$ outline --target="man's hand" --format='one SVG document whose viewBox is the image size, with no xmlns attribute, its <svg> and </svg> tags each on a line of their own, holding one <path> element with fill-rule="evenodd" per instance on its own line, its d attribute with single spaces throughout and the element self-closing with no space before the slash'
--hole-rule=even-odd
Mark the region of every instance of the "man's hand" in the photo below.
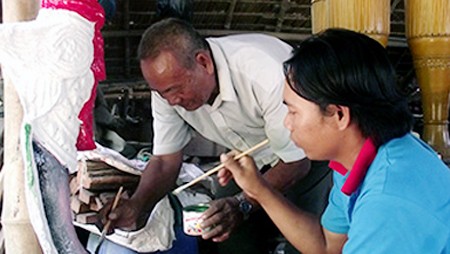
<svg viewBox="0 0 450 254">
<path fill-rule="evenodd" d="M 239 210 L 239 203 L 237 199 L 233 197 L 228 197 L 216 200 L 210 202 L 210 207 L 202 216 L 203 221 L 201 224 L 202 228 L 212 228 L 208 231 L 203 233 L 202 236 L 203 239 L 211 239 L 215 242 L 221 242 L 228 239 L 233 230 L 243 221 L 243 214 Z"/>
<path fill-rule="evenodd" d="M 131 200 L 129 199 L 121 198 L 118 205 L 115 209 L 111 211 L 112 200 L 105 205 L 99 212 L 99 219 L 100 225 L 98 225 L 101 230 L 108 220 L 112 221 L 111 222 L 108 232 L 105 233 L 109 234 L 113 234 L 115 228 L 119 228 L 123 230 L 129 231 L 133 231 L 137 230 L 141 228 L 146 224 L 149 214 L 141 211 L 141 207 Z"/>
<path fill-rule="evenodd" d="M 221 161 L 224 165 L 224 168 L 219 171 L 218 176 L 218 181 L 223 187 L 229 182 L 231 178 L 234 178 L 238 186 L 251 198 L 253 198 L 254 194 L 258 192 L 260 189 L 268 184 L 258 170 L 252 157 L 245 156 L 237 160 L 232 159 L 236 155 L 236 151 L 232 151 L 227 154 L 222 154 L 220 157 Z"/>
</svg>

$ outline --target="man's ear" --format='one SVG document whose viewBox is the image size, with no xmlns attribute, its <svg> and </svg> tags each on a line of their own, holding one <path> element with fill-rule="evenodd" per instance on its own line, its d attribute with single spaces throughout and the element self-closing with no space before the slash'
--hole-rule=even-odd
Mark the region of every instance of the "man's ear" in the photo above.
<svg viewBox="0 0 450 254">
<path fill-rule="evenodd" d="M 197 63 L 206 70 L 208 74 L 210 74 L 214 73 L 214 64 L 213 64 L 211 56 L 209 52 L 203 50 L 199 52 L 198 52 L 195 57 Z"/>
<path fill-rule="evenodd" d="M 328 111 L 332 116 L 333 117 L 338 128 L 338 129 L 342 130 L 346 128 L 350 125 L 351 121 L 351 116 L 349 108 L 345 106 L 337 105 L 329 105 L 328 107 Z"/>
</svg>

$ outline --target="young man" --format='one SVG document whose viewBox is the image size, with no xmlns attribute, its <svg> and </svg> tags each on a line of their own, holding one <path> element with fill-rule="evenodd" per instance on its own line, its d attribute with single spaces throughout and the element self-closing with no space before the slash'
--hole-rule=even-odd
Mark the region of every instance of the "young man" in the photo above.
<svg viewBox="0 0 450 254">
<path fill-rule="evenodd" d="M 334 171 L 334 185 L 329 197 L 329 204 L 321 219 L 311 215 L 293 206 L 257 174 L 252 160 L 249 156 L 234 162 L 229 155 L 222 155 L 221 159 L 227 168 L 219 172 L 221 184 L 227 182 L 231 172 L 234 179 L 247 195 L 260 203 L 287 239 L 303 254 L 314 253 L 450 253 L 450 170 L 438 157 L 436 152 L 418 138 L 411 134 L 412 119 L 405 96 L 401 95 L 396 86 L 396 77 L 385 50 L 378 42 L 362 34 L 346 30 L 330 29 L 301 43 L 292 56 L 285 64 L 287 82 L 284 93 L 284 99 L 289 111 L 283 124 L 291 131 L 291 139 L 302 148 L 310 159 L 330 160 L 330 166 Z"/>
<path fill-rule="evenodd" d="M 148 164 L 135 193 L 129 200 L 124 200 L 109 216 L 114 226 L 126 229 L 134 229 L 149 213 L 160 199 L 175 187 L 175 181 L 179 173 L 183 155 L 182 150 L 191 139 L 191 130 L 194 129 L 204 137 L 227 148 L 244 151 L 267 138 L 271 145 L 259 150 L 254 155 L 258 168 L 267 168 L 263 176 L 274 188 L 283 191 L 294 185 L 299 179 L 304 179 L 302 184 L 311 186 L 324 179 L 313 202 L 317 205 L 316 211 L 320 213 L 325 206 L 328 187 L 326 180 L 327 168 L 322 168 L 320 174 L 309 174 L 310 162 L 305 156 L 302 150 L 296 147 L 289 138 L 289 132 L 283 125 L 283 116 L 288 112 L 282 101 L 284 78 L 282 64 L 290 55 L 292 47 L 276 38 L 259 34 L 236 35 L 224 37 L 204 39 L 195 31 L 191 25 L 179 19 L 169 18 L 153 24 L 143 35 L 138 51 L 142 73 L 152 92 L 152 103 L 154 135 L 153 150 L 154 155 Z M 214 225 L 213 229 L 204 234 L 202 238 L 220 242 L 227 240 L 246 217 L 255 211 L 259 204 L 244 195 L 238 189 L 220 196 L 212 202 L 205 214 L 205 228 Z M 233 237 L 240 243 L 234 242 L 224 247 L 222 253 L 262 253 L 267 239 L 257 238 L 264 232 L 257 228 L 252 231 L 243 231 L 245 236 Z M 247 223 L 247 227 L 255 227 L 258 223 Z"/>
</svg>

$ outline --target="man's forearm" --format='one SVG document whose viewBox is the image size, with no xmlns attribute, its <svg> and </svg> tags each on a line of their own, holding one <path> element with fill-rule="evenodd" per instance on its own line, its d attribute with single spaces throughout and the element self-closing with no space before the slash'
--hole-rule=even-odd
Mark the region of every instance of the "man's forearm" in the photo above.
<svg viewBox="0 0 450 254">
<path fill-rule="evenodd" d="M 260 203 L 269 216 L 289 242 L 291 242 L 295 247 L 303 253 L 326 253 L 326 242 L 324 234 L 321 227 L 319 218 L 311 214 L 301 210 L 290 202 L 279 192 L 270 187 L 260 192 L 255 196 L 256 200 Z"/>
<path fill-rule="evenodd" d="M 176 154 L 171 156 L 166 156 L 165 158 L 157 157 L 152 157 L 146 168 L 141 176 L 139 184 L 131 199 L 140 208 L 141 212 L 146 211 L 151 211 L 156 203 L 170 191 L 174 188 L 176 180 L 178 176 L 181 165 L 181 155 Z"/>
</svg>

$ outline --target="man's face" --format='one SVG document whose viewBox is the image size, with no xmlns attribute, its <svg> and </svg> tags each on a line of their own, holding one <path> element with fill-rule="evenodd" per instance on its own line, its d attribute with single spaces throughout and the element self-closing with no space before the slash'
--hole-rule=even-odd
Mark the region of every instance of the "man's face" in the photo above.
<svg viewBox="0 0 450 254">
<path fill-rule="evenodd" d="M 308 158 L 315 160 L 329 160 L 336 151 L 337 133 L 334 126 L 332 116 L 328 116 L 321 111 L 318 105 L 299 96 L 291 89 L 289 85 L 285 84 L 284 93 L 284 103 L 287 105 L 288 113 L 285 118 L 284 123 L 285 126 L 291 133 L 290 137 L 296 145 L 304 150 Z"/>
<path fill-rule="evenodd" d="M 164 50 L 161 54 L 154 59 L 149 59 L 141 60 L 141 70 L 145 79 L 148 83 L 151 90 L 158 92 L 169 104 L 173 106 L 177 105 L 182 107 L 189 111 L 194 111 L 206 103 L 211 95 L 215 85 L 214 73 L 210 73 L 205 66 L 200 63 L 196 62 L 192 69 L 187 69 L 180 64 L 172 53 Z"/>
</svg>

